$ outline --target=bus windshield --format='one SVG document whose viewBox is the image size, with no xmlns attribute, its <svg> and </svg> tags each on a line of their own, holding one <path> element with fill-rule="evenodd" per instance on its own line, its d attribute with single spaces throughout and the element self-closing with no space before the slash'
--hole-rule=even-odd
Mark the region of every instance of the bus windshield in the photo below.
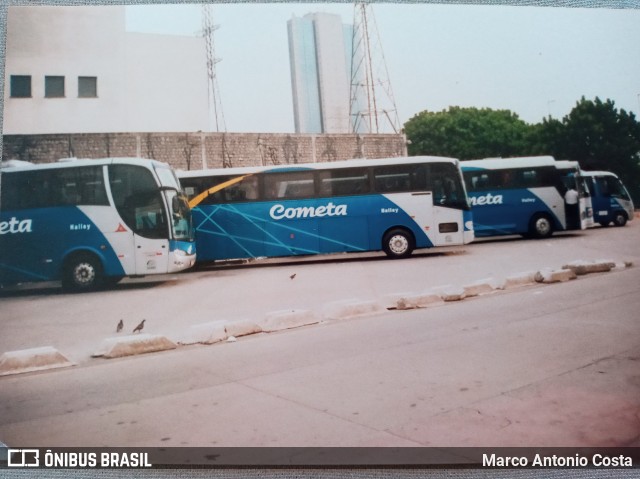
<svg viewBox="0 0 640 479">
<path fill-rule="evenodd" d="M 159 178 L 161 186 L 171 188 L 180 191 L 181 189 L 179 182 L 173 170 L 167 167 L 163 166 L 155 166 L 155 170 Z"/>
<path fill-rule="evenodd" d="M 165 190 L 165 194 L 167 202 L 171 209 L 171 231 L 173 239 L 187 241 L 193 241 L 193 232 L 190 209 L 186 198 L 174 190 Z"/>
</svg>

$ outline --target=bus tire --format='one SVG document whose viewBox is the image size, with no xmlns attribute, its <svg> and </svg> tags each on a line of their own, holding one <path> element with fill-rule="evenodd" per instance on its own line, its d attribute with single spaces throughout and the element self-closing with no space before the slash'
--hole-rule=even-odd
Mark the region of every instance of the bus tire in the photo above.
<svg viewBox="0 0 640 479">
<path fill-rule="evenodd" d="M 530 226 L 529 230 L 530 236 L 536 239 L 542 239 L 550 237 L 553 233 L 553 223 L 549 216 L 545 214 L 537 214 L 532 218 L 530 222 Z"/>
<path fill-rule="evenodd" d="M 616 226 L 621 227 L 626 225 L 627 221 L 627 217 L 625 213 L 621 211 L 619 211 L 614 214 L 613 223 Z"/>
<path fill-rule="evenodd" d="M 100 261 L 95 255 L 88 253 L 81 253 L 73 255 L 67 259 L 63 270 L 62 283 L 64 289 L 75 292 L 90 291 L 98 289 L 104 283 L 104 277 L 102 265 Z"/>
<path fill-rule="evenodd" d="M 407 230 L 400 228 L 389 230 L 383 237 L 383 249 L 389 258 L 396 259 L 406 258 L 406 257 L 410 256 L 415 246 L 413 235 Z"/>
</svg>

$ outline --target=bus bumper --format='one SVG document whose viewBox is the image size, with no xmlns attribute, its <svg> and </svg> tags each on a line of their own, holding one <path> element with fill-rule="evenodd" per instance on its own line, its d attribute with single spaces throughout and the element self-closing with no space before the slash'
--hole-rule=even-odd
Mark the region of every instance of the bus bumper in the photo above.
<svg viewBox="0 0 640 479">
<path fill-rule="evenodd" d="M 169 258 L 168 273 L 173 273 L 188 269 L 194 266 L 196 258 L 196 254 L 188 254 L 181 250 L 176 250 L 169 253 Z"/>
<path fill-rule="evenodd" d="M 196 249 L 194 243 L 188 242 L 173 241 L 170 247 L 168 273 L 173 273 L 189 269 L 195 265 L 196 257 Z"/>
</svg>

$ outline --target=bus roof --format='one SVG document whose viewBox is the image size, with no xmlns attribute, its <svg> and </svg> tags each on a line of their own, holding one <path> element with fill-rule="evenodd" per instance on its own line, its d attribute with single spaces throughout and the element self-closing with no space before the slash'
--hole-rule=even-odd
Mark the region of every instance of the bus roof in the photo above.
<svg viewBox="0 0 640 479">
<path fill-rule="evenodd" d="M 473 160 L 469 160 L 461 162 L 461 166 L 463 169 L 468 168 L 475 168 L 495 170 L 514 168 L 524 168 L 544 166 L 556 166 L 557 162 L 552 156 L 533 156 L 531 157 L 495 158 L 489 158 Z"/>
<path fill-rule="evenodd" d="M 595 177 L 600 176 L 610 176 L 618 178 L 618 177 L 615 173 L 608 171 L 583 171 L 581 172 L 583 176 Z"/>
<path fill-rule="evenodd" d="M 124 157 L 120 158 L 83 159 L 71 158 L 60 159 L 56 162 L 46 163 L 33 163 L 17 160 L 11 160 L 0 163 L 0 169 L 4 172 L 9 172 L 39 170 L 54 169 L 70 168 L 86 166 L 96 166 L 112 164 L 127 164 L 151 166 L 169 167 L 168 164 L 155 160 L 130 157 Z"/>
<path fill-rule="evenodd" d="M 231 176 L 263 172 L 287 171 L 307 169 L 320 170 L 325 169 L 391 165 L 396 164 L 407 164 L 434 163 L 443 162 L 458 165 L 460 161 L 454 158 L 430 156 L 416 156 L 414 157 L 396 157 L 380 159 L 356 159 L 331 162 L 304 163 L 264 166 L 245 167 L 191 170 L 187 171 L 181 170 L 177 171 L 179 177 L 183 178 L 207 176 Z"/>
</svg>

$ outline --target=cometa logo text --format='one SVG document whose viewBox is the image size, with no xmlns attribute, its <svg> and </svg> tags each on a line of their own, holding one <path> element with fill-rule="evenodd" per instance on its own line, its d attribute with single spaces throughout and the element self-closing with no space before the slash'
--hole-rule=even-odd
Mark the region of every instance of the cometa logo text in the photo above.
<svg viewBox="0 0 640 479">
<path fill-rule="evenodd" d="M 472 197 L 469 198 L 471 206 L 492 205 L 497 205 L 503 203 L 503 195 L 493 195 L 490 193 L 485 194 L 487 195 Z"/>
<path fill-rule="evenodd" d="M 285 208 L 282 204 L 277 204 L 271 207 L 270 211 L 270 215 L 274 220 L 287 219 L 308 218 L 330 216 L 347 216 L 347 205 L 343 204 L 339 205 L 335 205 L 331 202 L 325 205 L 314 207 L 295 207 Z"/>
<path fill-rule="evenodd" d="M 0 222 L 0 235 L 8 234 L 25 233 L 30 233 L 32 230 L 32 219 L 27 219 L 19 220 L 15 217 L 13 217 L 9 220 Z"/>
</svg>

